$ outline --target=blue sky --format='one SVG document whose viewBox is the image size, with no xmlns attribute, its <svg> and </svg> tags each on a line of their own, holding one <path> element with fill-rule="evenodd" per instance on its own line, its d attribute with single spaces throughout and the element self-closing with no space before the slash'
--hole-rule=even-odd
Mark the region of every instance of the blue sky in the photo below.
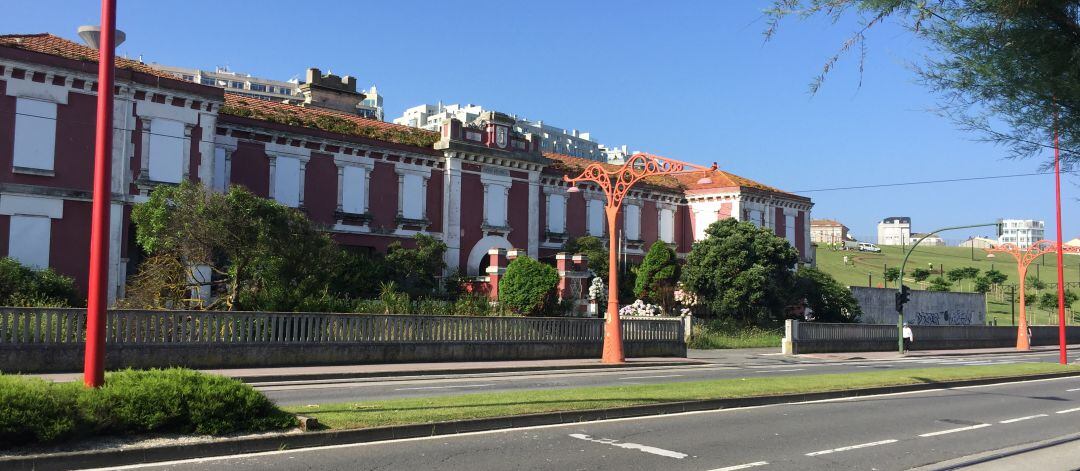
<svg viewBox="0 0 1080 471">
<path fill-rule="evenodd" d="M 1037 172 L 1041 160 L 1006 161 L 1004 150 L 982 142 L 930 111 L 936 98 L 916 82 L 909 66 L 925 52 L 925 45 L 896 24 L 873 30 L 861 86 L 856 55 L 845 57 L 816 96 L 808 95 L 808 84 L 855 26 L 853 22 L 834 24 L 822 18 L 785 23 L 771 43 L 763 43 L 767 2 L 745 0 L 716 2 L 573 1 L 509 2 L 503 0 L 346 2 L 120 1 L 118 24 L 129 36 L 120 53 L 166 64 L 205 68 L 225 64 L 238 71 L 282 80 L 301 75 L 310 66 L 356 76 L 363 87 L 376 83 L 384 96 L 388 119 L 422 102 L 470 103 L 593 133 L 598 141 L 699 163 L 718 162 L 721 168 L 789 191 L 911 181 Z M 911 216 L 915 231 L 1006 218 L 1044 218 L 1050 237 L 1053 224 L 1052 175 L 1001 180 L 812 193 L 815 217 L 838 218 L 860 236 L 873 238 L 877 221 L 886 216 Z M 0 21 L 0 33 L 49 32 L 74 39 L 77 25 L 99 23 L 97 1 L 40 0 L 11 3 Z M 1065 239 L 1080 236 L 1080 224 L 1075 220 L 1080 192 L 1075 176 L 1064 180 Z M 944 235 L 948 240 L 967 236 L 960 232 Z"/>
</svg>

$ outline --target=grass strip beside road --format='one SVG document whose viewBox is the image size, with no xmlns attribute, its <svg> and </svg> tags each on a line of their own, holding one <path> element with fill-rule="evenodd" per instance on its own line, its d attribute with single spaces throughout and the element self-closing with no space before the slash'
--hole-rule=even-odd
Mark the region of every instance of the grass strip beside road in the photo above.
<svg viewBox="0 0 1080 471">
<path fill-rule="evenodd" d="M 500 417 L 558 411 L 572 411 L 699 400 L 725 399 L 845 390 L 992 378 L 1001 378 L 1053 373 L 1080 371 L 1080 367 L 1072 365 L 1066 366 L 1048 363 L 1024 363 L 1020 364 L 933 368 L 799 376 L 753 377 L 690 382 L 545 390 L 534 390 L 326 404 L 286 407 L 286 411 L 317 418 L 321 424 L 332 429 L 347 429 L 419 424 L 459 420 Z"/>
</svg>

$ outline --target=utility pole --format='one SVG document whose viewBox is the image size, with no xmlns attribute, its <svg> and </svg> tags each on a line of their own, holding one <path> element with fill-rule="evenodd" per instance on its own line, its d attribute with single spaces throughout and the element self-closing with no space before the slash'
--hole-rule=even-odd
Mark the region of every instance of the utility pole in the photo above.
<svg viewBox="0 0 1080 471">
<path fill-rule="evenodd" d="M 1015 285 L 1010 285 L 1010 295 L 1011 315 L 1011 319 L 1012 325 L 1015 326 L 1016 324 L 1015 316 L 1016 304 L 1015 289 Z"/>
</svg>

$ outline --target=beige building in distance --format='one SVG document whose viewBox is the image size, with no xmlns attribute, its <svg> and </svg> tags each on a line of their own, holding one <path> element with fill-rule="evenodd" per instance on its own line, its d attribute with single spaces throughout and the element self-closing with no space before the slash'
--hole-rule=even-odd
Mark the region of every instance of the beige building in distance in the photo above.
<svg viewBox="0 0 1080 471">
<path fill-rule="evenodd" d="M 821 244 L 838 244 L 842 243 L 846 240 L 850 240 L 849 232 L 849 228 L 836 220 L 826 219 L 811 220 L 810 231 L 811 242 Z"/>
</svg>

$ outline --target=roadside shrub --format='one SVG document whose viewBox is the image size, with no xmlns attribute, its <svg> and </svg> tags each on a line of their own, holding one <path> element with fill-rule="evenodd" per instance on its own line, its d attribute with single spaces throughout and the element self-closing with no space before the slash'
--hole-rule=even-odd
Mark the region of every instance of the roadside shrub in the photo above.
<svg viewBox="0 0 1080 471">
<path fill-rule="evenodd" d="M 57 384 L 37 378 L 12 375 L 0 375 L 0 448 L 34 442 L 50 442 L 63 440 L 84 432 L 88 426 L 77 411 L 78 400 L 83 388 L 78 384 Z"/>
<path fill-rule="evenodd" d="M 514 312 L 522 315 L 531 316 L 541 315 L 547 312 L 553 311 L 556 301 L 554 292 L 559 280 L 557 272 L 554 267 L 542 263 L 528 257 L 523 256 L 515 259 L 508 265 L 505 275 L 499 284 L 499 300 L 502 305 Z"/>
<path fill-rule="evenodd" d="M 35 378 L 12 375 L 0 375 L 0 448 L 29 443 L 48 443 L 85 435 L 122 435 L 158 432 L 172 432 L 216 435 L 242 431 L 280 430 L 295 425 L 295 417 L 278 409 L 268 398 L 249 386 L 235 379 L 178 368 L 159 370 L 128 370 L 106 374 L 106 385 L 98 389 L 88 389 L 77 383 L 53 383 Z"/>
</svg>

